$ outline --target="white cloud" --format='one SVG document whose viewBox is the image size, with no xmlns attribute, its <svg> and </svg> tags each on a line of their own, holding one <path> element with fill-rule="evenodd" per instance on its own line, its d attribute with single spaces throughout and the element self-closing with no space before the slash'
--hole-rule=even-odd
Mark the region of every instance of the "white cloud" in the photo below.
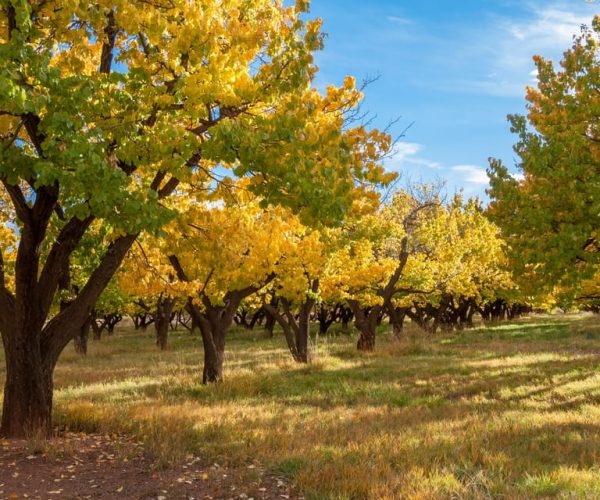
<svg viewBox="0 0 600 500">
<path fill-rule="evenodd" d="M 525 176 L 521 173 L 513 173 L 515 174 L 511 174 L 511 177 L 519 182 L 524 180 L 525 178 Z"/>
<path fill-rule="evenodd" d="M 448 181 L 448 185 L 462 190 L 466 194 L 482 194 L 482 190 L 489 185 L 489 180 L 485 169 L 476 165 L 464 164 L 449 166 L 441 162 L 434 161 L 422 156 L 425 148 L 422 144 L 410 142 L 401 142 L 396 145 L 396 154 L 386 161 L 385 165 L 388 170 L 401 173 L 408 179 L 420 178 L 420 182 L 433 182 Z"/>
<path fill-rule="evenodd" d="M 423 150 L 423 146 L 421 144 L 408 142 L 399 142 L 395 145 L 394 158 L 399 162 L 404 160 L 417 154 Z"/>
<path fill-rule="evenodd" d="M 476 184 L 489 184 L 489 179 L 487 173 L 485 169 L 474 165 L 458 165 L 451 167 L 452 171 L 460 173 L 463 177 L 465 182 Z"/>
<path fill-rule="evenodd" d="M 394 171 L 402 170 L 406 166 L 408 165 L 424 167 L 431 169 L 439 169 L 443 167 L 441 163 L 421 157 L 420 154 L 424 151 L 424 146 L 418 143 L 406 142 L 400 142 L 396 144 L 393 156 L 386 164 L 387 168 Z"/>
<path fill-rule="evenodd" d="M 496 19 L 499 30 L 492 31 L 487 37 L 493 50 L 491 56 L 492 65 L 490 71 L 497 74 L 496 81 L 491 85 L 487 82 L 475 82 L 475 86 L 488 93 L 496 95 L 523 95 L 525 84 L 537 84 L 537 70 L 532 69 L 533 64 L 532 59 L 533 55 L 538 54 L 557 62 L 561 58 L 562 54 L 571 44 L 574 36 L 580 33 L 581 24 L 590 24 L 591 18 L 589 14 L 583 13 L 583 9 L 590 9 L 584 3 L 578 8 L 572 3 L 567 6 L 560 3 L 543 2 L 545 4 L 530 6 L 530 16 L 526 19 L 518 20 L 503 18 Z"/>
<path fill-rule="evenodd" d="M 460 77 L 458 71 L 455 78 L 438 80 L 438 87 L 454 92 L 473 92 L 486 95 L 510 97 L 523 97 L 526 85 L 536 85 L 537 75 L 532 59 L 534 55 L 538 54 L 557 63 L 562 57 L 562 53 L 571 46 L 574 36 L 580 33 L 581 25 L 591 23 L 593 13 L 588 3 L 582 1 L 568 3 L 558 0 L 529 0 L 524 7 L 524 15 L 516 18 L 491 14 L 488 22 L 482 23 L 482 27 L 464 31 L 464 35 L 458 38 L 454 43 L 448 44 L 448 40 L 441 39 L 436 42 L 445 60 L 452 61 L 453 66 L 467 69 Z M 479 67 L 479 72 L 466 73 L 473 67 Z"/>
<path fill-rule="evenodd" d="M 589 24 L 591 20 L 589 15 L 574 12 L 572 4 L 568 9 L 555 4 L 551 4 L 541 7 L 533 7 L 531 19 L 519 21 L 505 19 L 500 21 L 500 27 L 508 36 L 500 46 L 501 50 L 501 56 L 500 63 L 518 67 L 524 64 L 530 64 L 531 56 L 536 53 L 547 54 L 551 56 L 562 53 L 571 43 L 573 36 L 579 33 L 581 25 Z M 504 49 L 513 49 L 508 52 Z"/>
</svg>

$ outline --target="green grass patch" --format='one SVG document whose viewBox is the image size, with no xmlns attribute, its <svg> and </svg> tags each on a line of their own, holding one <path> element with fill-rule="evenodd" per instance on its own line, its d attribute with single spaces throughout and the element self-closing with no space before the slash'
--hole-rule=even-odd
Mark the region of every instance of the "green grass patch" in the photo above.
<svg viewBox="0 0 600 500">
<path fill-rule="evenodd" d="M 139 437 L 161 467 L 177 462 L 192 453 L 220 463 L 243 466 L 256 461 L 296 482 L 308 498 L 362 499 L 409 498 L 600 498 L 600 321 L 591 315 L 567 316 L 534 316 L 510 323 L 496 324 L 450 335 L 428 336 L 408 325 L 406 340 L 397 341 L 383 326 L 375 354 L 361 354 L 355 350 L 355 336 L 338 333 L 312 340 L 317 347 L 312 365 L 300 366 L 292 361 L 280 332 L 268 339 L 262 331 L 234 330 L 228 340 L 225 380 L 214 386 L 201 385 L 202 346 L 199 338 L 186 332 L 171 332 L 168 352 L 157 352 L 152 334 L 122 328 L 114 336 L 90 343 L 90 352 L 84 359 L 67 347 L 56 370 L 55 419 L 56 425 L 84 432 L 129 432 Z"/>
</svg>

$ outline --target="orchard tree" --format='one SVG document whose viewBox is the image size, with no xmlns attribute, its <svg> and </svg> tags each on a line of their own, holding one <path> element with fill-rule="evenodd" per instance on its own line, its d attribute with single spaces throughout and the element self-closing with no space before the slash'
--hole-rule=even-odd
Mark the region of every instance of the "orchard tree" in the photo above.
<svg viewBox="0 0 600 500">
<path fill-rule="evenodd" d="M 400 190 L 393 197 L 391 203 L 382 206 L 375 215 L 364 215 L 347 226 L 338 250 L 332 258 L 329 283 L 324 284 L 325 289 L 339 300 L 347 303 L 354 314 L 354 323 L 360 334 L 357 345 L 358 350 L 369 351 L 374 350 L 376 331 L 383 315 L 390 306 L 393 298 L 401 294 L 425 293 L 431 286 L 431 273 L 427 261 L 426 242 L 431 240 L 433 226 L 425 222 L 435 220 L 441 210 L 435 189 L 430 186 L 423 186 L 412 193 Z"/>
<path fill-rule="evenodd" d="M 156 336 L 156 343 L 160 350 L 166 350 L 168 346 L 168 335 L 172 315 L 177 304 L 178 292 L 174 288 L 175 274 L 166 257 L 163 253 L 164 248 L 160 240 L 149 236 L 145 236 L 138 239 L 128 254 L 123 265 L 118 272 L 118 281 L 120 289 L 130 296 L 131 306 L 148 314 L 153 318 Z"/>
<path fill-rule="evenodd" d="M 406 313 L 413 321 L 426 330 L 434 332 L 440 327 L 448 329 L 472 326 L 472 318 L 484 303 L 496 301 L 503 292 L 513 286 L 499 229 L 486 218 L 477 199 L 463 200 L 462 196 L 456 195 L 448 205 L 441 208 L 435 221 L 428 222 L 427 248 L 423 249 L 428 257 L 427 261 L 431 274 L 432 292 L 424 295 L 403 297 L 404 302 L 409 302 Z"/>
<path fill-rule="evenodd" d="M 600 188 L 600 17 L 595 17 L 591 28 L 584 28 L 582 34 L 576 37 L 572 47 L 566 51 L 559 67 L 555 67 L 552 62 L 540 57 L 535 58 L 539 80 L 536 88 L 527 88 L 528 116 L 510 116 L 512 129 L 520 138 L 514 149 L 521 159 L 517 165 L 521 175 L 513 177 L 499 160 L 492 160 L 490 169 L 491 187 L 489 193 L 492 199 L 489 212 L 493 219 L 502 227 L 516 275 L 533 275 L 542 287 L 561 283 L 567 286 L 593 274 L 600 260 Z"/>
<path fill-rule="evenodd" d="M 162 240 L 163 247 L 162 252 L 168 259 L 177 278 L 174 286 L 186 300 L 188 310 L 201 333 L 204 351 L 203 383 L 218 382 L 223 378 L 223 366 L 227 333 L 233 322 L 234 316 L 243 301 L 261 290 L 275 279 L 278 266 L 286 251 L 288 234 L 296 223 L 282 207 L 260 208 L 258 202 L 251 199 L 244 200 L 244 193 L 239 193 L 236 197 L 215 206 L 191 204 L 178 220 L 167 227 L 168 236 Z"/>
<path fill-rule="evenodd" d="M 371 153 L 376 144 L 390 145 L 388 136 L 359 127 L 344 130 L 344 111 L 355 107 L 362 97 L 349 78 L 339 90 L 331 86 L 324 97 L 311 87 L 316 70 L 311 53 L 322 45 L 318 22 L 303 22 L 299 16 L 309 5 L 304 0 L 289 8 L 274 0 L 173 1 L 51 1 L 0 0 L 0 182 L 11 203 L 8 224 L 16 229 L 16 243 L 0 242 L 3 257 L 16 249 L 14 269 L 3 265 L 0 284 L 0 330 L 6 356 L 6 377 L 0 433 L 5 436 L 23 436 L 29 433 L 52 434 L 53 370 L 63 349 L 78 333 L 142 229 L 155 232 L 175 215 L 164 203 L 191 175 L 211 178 L 217 164 L 231 169 L 234 175 L 250 177 L 250 188 L 270 203 L 284 203 L 317 219 L 333 221 L 344 215 L 357 182 L 362 186 L 387 180 Z M 110 235 L 105 246 L 96 249 L 100 261 L 70 302 L 53 315 L 62 270 L 94 222 L 104 225 Z"/>
<path fill-rule="evenodd" d="M 285 245 L 278 265 L 274 282 L 269 293 L 265 294 L 263 308 L 272 315 L 282 328 L 285 336 L 288 348 L 294 360 L 301 363 L 308 363 L 310 359 L 309 341 L 310 337 L 310 320 L 315 305 L 319 299 L 320 281 L 323 277 L 327 267 L 328 249 L 321 239 L 319 232 L 298 224 L 291 227 L 285 240 Z M 273 305 L 272 296 L 277 296 L 281 305 L 280 308 Z"/>
</svg>

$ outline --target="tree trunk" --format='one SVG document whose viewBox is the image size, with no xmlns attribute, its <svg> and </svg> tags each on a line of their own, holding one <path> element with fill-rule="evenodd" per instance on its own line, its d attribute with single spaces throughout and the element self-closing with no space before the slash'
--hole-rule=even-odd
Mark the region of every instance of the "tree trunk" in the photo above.
<svg viewBox="0 0 600 500">
<path fill-rule="evenodd" d="M 252 318 L 249 323 L 248 329 L 252 331 L 257 323 L 257 322 L 261 321 L 263 316 L 264 316 L 265 312 L 263 308 L 261 308 L 253 314 Z"/>
<path fill-rule="evenodd" d="M 202 293 L 200 295 L 204 308 L 203 312 L 194 302 L 194 298 L 189 296 L 186 308 L 200 329 L 203 341 L 204 355 L 203 384 L 222 381 L 223 373 L 223 366 L 226 335 L 232 323 L 235 314 L 243 300 L 261 289 L 275 278 L 275 273 L 270 273 L 261 284 L 256 286 L 252 285 L 240 290 L 227 291 L 223 299 L 224 305 L 214 306 L 208 297 Z M 169 259 L 179 279 L 185 282 L 190 282 L 176 255 L 170 255 Z"/>
<path fill-rule="evenodd" d="M 449 306 L 451 298 L 450 296 L 444 295 L 441 299 L 439 305 L 435 311 L 434 316 L 434 320 L 430 331 L 435 334 L 437 331 Z"/>
<path fill-rule="evenodd" d="M 223 368 L 226 331 L 219 331 L 212 334 L 213 342 L 207 342 L 204 346 L 204 357 L 203 380 L 203 384 L 222 382 L 223 376 Z"/>
<path fill-rule="evenodd" d="M 199 327 L 202 339 L 204 352 L 203 384 L 220 382 L 223 377 L 223 367 L 226 335 L 233 321 L 233 315 L 243 297 L 239 298 L 233 294 L 232 301 L 227 307 L 218 306 L 214 306 L 206 299 L 204 300 L 205 310 L 201 311 L 200 309 L 190 298 L 186 307 L 191 315 L 193 320 Z"/>
<path fill-rule="evenodd" d="M 104 328 L 103 325 L 98 324 L 96 319 L 93 319 L 91 325 L 93 333 L 93 340 L 101 340 L 103 328 Z"/>
<path fill-rule="evenodd" d="M 265 331 L 266 333 L 268 338 L 273 338 L 274 336 L 274 328 L 276 321 L 274 317 L 271 314 L 267 313 L 266 316 L 265 327 Z"/>
<path fill-rule="evenodd" d="M 368 352 L 374 351 L 375 347 L 375 340 L 376 336 L 375 327 L 377 325 L 371 325 L 369 324 L 362 328 L 359 328 L 360 334 L 359 338 L 357 342 L 357 349 L 361 351 Z"/>
<path fill-rule="evenodd" d="M 322 303 L 317 312 L 317 317 L 319 324 L 319 334 L 325 335 L 335 320 L 337 316 L 338 310 L 337 306 L 330 309 Z"/>
<path fill-rule="evenodd" d="M 171 298 L 161 298 L 158 299 L 157 305 L 157 309 L 155 317 L 156 343 L 160 350 L 166 350 L 168 346 L 168 338 L 171 315 L 175 304 L 175 300 Z"/>
<path fill-rule="evenodd" d="M 357 342 L 357 349 L 366 352 L 372 352 L 375 348 L 375 344 L 376 332 L 378 323 L 382 308 L 380 305 L 370 308 L 367 313 L 361 306 L 359 302 L 353 300 L 348 302 L 353 311 L 355 319 L 355 325 L 359 332 L 359 338 Z"/>
<path fill-rule="evenodd" d="M 272 303 L 263 305 L 268 317 L 272 317 L 279 323 L 283 330 L 288 347 L 294 360 L 301 363 L 308 363 L 310 360 L 309 343 L 310 333 L 310 320 L 312 311 L 316 302 L 315 295 L 319 288 L 319 279 L 314 279 L 311 284 L 311 293 L 306 295 L 304 301 L 300 306 L 298 317 L 295 316 L 292 311 L 292 304 L 285 298 L 281 298 L 281 304 L 283 308 L 283 314 Z"/>
<path fill-rule="evenodd" d="M 274 337 L 274 328 L 278 318 L 273 314 L 272 309 L 278 310 L 280 300 L 278 296 L 273 295 L 268 305 L 272 306 L 268 308 L 263 306 L 264 315 L 265 319 L 265 331 L 270 339 Z"/>
<path fill-rule="evenodd" d="M 341 329 L 343 333 L 348 333 L 349 331 L 349 325 L 350 321 L 352 321 L 354 315 L 351 309 L 351 308 L 342 307 L 341 310 L 340 314 L 341 320 Z"/>
<path fill-rule="evenodd" d="M 393 333 L 396 337 L 401 338 L 403 331 L 404 319 L 405 319 L 408 308 L 402 307 L 396 307 L 390 306 L 388 309 L 390 324 L 392 325 Z"/>
<path fill-rule="evenodd" d="M 303 363 L 309 363 L 309 347 L 308 343 L 310 335 L 310 309 L 307 315 L 305 310 L 301 311 L 301 312 L 296 333 L 296 346 L 298 359 L 296 361 Z M 307 306 L 305 305 L 303 309 Z"/>
<path fill-rule="evenodd" d="M 152 315 L 144 315 L 140 328 L 143 332 L 146 332 L 148 327 L 149 326 L 153 323 L 154 319 L 150 316 Z"/>
<path fill-rule="evenodd" d="M 104 325 L 108 335 L 112 336 L 117 325 L 122 319 L 122 315 L 118 314 L 110 313 L 112 314 L 104 315 Z"/>
<path fill-rule="evenodd" d="M 92 317 L 90 316 L 79 331 L 78 335 L 75 336 L 74 340 L 74 344 L 75 350 L 78 354 L 85 355 L 87 354 L 88 339 L 92 321 Z"/>
<path fill-rule="evenodd" d="M 36 436 L 49 437 L 52 433 L 52 395 L 53 383 L 52 379 L 53 367 L 43 361 L 39 339 L 37 332 L 29 332 L 25 335 L 16 334 L 14 343 L 5 341 L 6 369 L 6 381 L 4 391 L 2 419 L 0 432 L 3 436 L 20 438 Z"/>
</svg>

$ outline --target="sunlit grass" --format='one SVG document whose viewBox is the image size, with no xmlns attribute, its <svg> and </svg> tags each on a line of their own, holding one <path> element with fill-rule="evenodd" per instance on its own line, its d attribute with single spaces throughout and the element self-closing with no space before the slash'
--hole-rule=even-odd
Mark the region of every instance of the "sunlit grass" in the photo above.
<svg viewBox="0 0 600 500">
<path fill-rule="evenodd" d="M 293 364 L 281 337 L 265 339 L 262 332 L 235 331 L 229 342 L 224 383 L 208 387 L 200 384 L 202 352 L 200 339 L 185 332 L 172 333 L 169 352 L 157 352 L 151 335 L 124 329 L 111 338 L 91 343 L 87 358 L 79 357 L 68 348 L 56 369 L 56 424 L 89 432 L 127 431 L 138 436 L 162 466 L 177 461 L 194 452 L 208 460 L 242 466 L 258 461 L 276 473 L 288 475 L 309 498 L 407 498 L 556 497 L 597 498 L 600 494 L 600 322 L 592 316 L 542 316 L 435 338 L 413 331 L 401 342 L 382 331 L 375 354 L 357 353 L 353 338 L 341 336 L 319 339 L 315 362 L 308 366 Z"/>
</svg>

